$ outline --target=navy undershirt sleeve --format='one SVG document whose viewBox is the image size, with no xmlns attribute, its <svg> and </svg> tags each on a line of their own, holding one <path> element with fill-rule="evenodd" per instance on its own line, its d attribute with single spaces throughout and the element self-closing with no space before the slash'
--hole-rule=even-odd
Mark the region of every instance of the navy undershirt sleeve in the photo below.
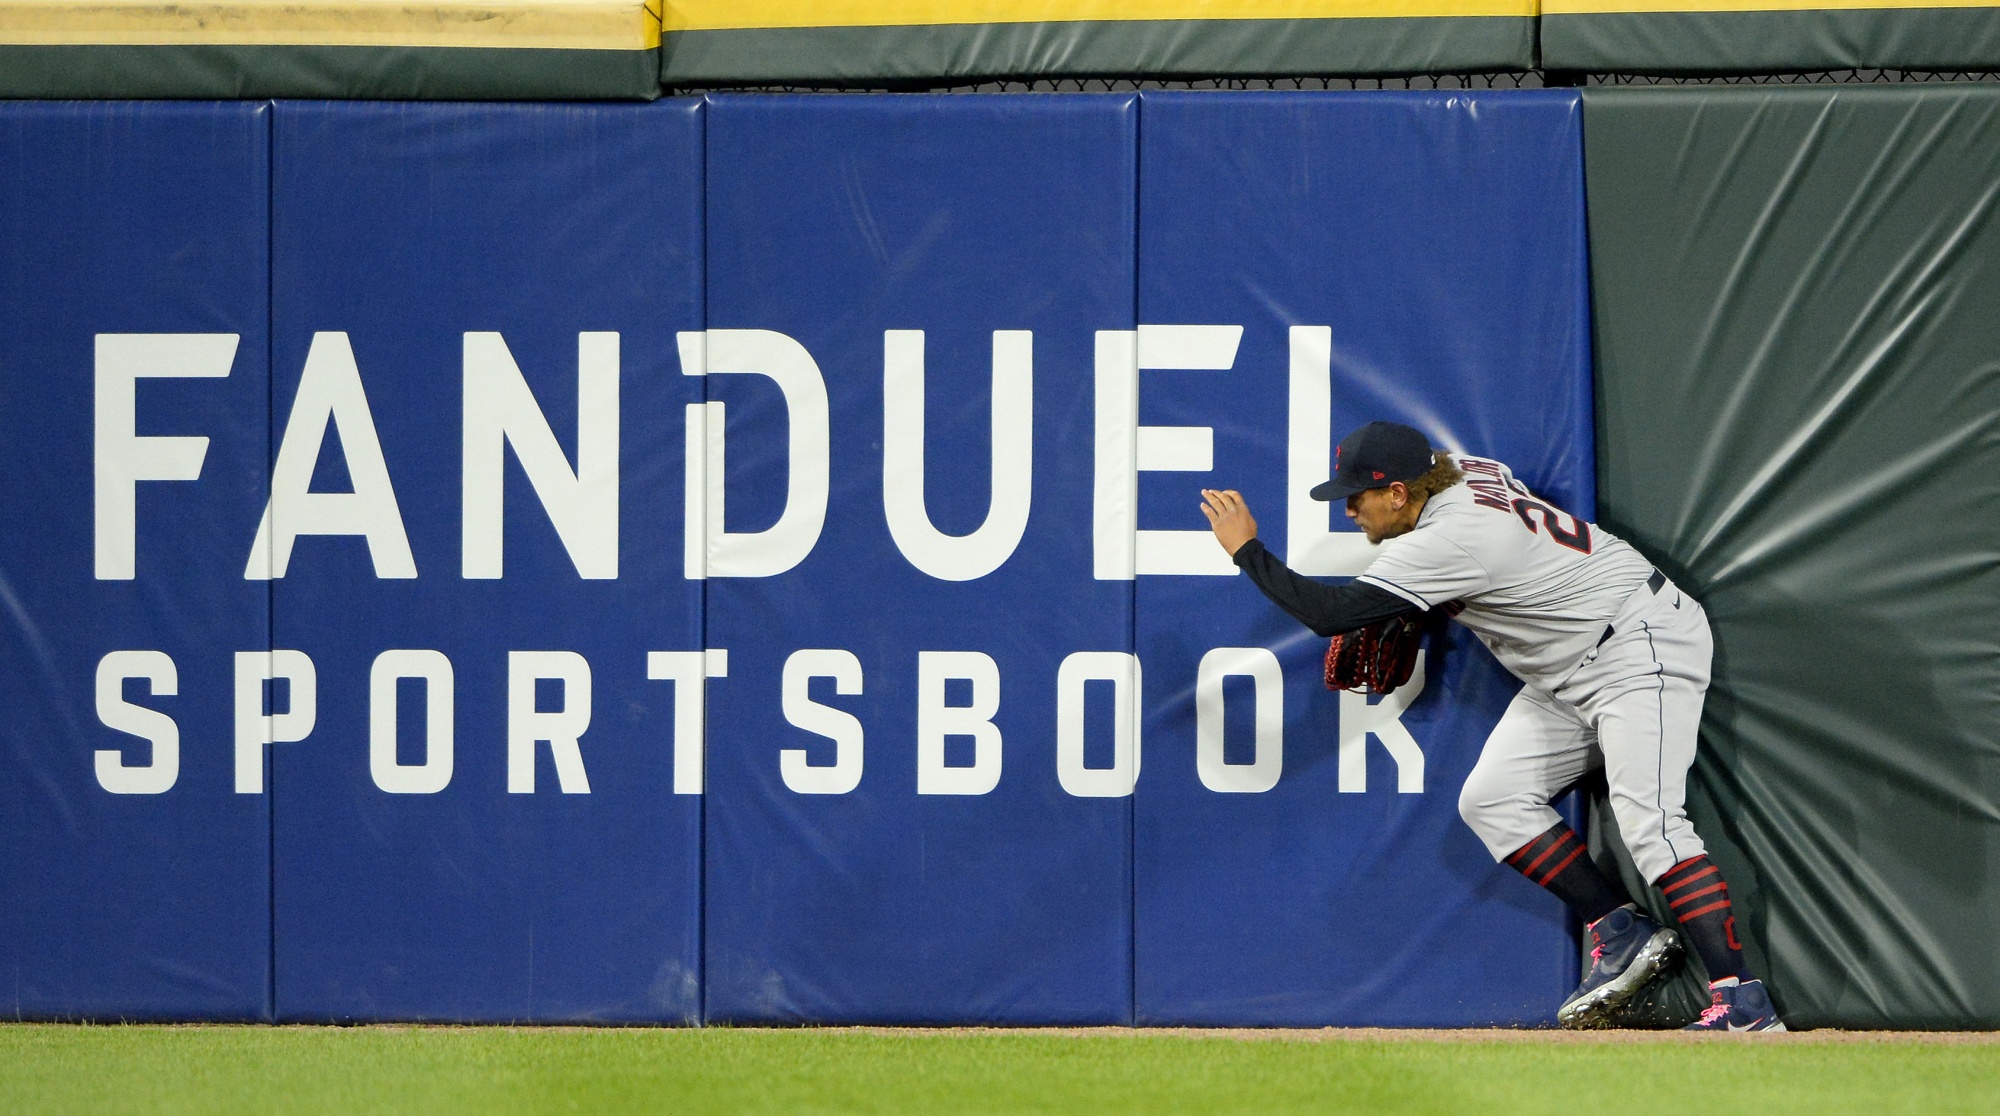
<svg viewBox="0 0 2000 1116">
<path fill-rule="evenodd" d="M 1360 582 L 1330 586 L 1296 574 L 1266 549 L 1255 537 L 1238 549 L 1232 559 L 1276 605 L 1320 636 L 1343 634 L 1393 617 L 1421 611 L 1409 601 L 1379 587 Z"/>
</svg>

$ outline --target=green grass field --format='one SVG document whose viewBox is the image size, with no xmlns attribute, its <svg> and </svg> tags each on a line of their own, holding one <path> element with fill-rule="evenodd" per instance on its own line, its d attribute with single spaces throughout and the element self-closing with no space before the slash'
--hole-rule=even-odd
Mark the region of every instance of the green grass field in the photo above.
<svg viewBox="0 0 2000 1116">
<path fill-rule="evenodd" d="M 1430 1040 L 1364 1037 L 1249 1038 L 1183 1034 L 705 1029 L 365 1028 L 0 1025 L 0 1112 L 406 1112 L 434 1116 L 460 1112 L 1314 1112 L 1630 1114 L 2000 1112 L 2000 1044 L 1887 1039 L 1826 1041 L 1826 1036 L 1681 1041 L 1678 1036 L 1599 1041 L 1540 1041 L 1522 1036 Z"/>
</svg>

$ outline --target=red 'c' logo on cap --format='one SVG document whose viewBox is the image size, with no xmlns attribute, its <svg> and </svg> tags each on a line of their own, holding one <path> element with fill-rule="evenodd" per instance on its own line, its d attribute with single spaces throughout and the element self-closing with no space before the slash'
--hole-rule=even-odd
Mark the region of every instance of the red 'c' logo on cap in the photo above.
<svg viewBox="0 0 2000 1116">
<path fill-rule="evenodd" d="M 1383 479 L 1385 475 L 1382 471 L 1372 471 L 1372 475 L 1373 479 Z"/>
</svg>

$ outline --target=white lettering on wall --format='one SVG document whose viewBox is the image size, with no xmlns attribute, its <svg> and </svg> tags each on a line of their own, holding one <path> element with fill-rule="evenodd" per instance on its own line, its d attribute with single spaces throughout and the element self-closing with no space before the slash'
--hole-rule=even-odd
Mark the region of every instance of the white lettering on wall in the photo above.
<svg viewBox="0 0 2000 1116">
<path fill-rule="evenodd" d="M 1284 678 L 1277 655 L 1263 647 L 1217 647 L 1201 655 L 1193 685 L 1197 776 L 1215 794 L 1265 793 L 1278 786 L 1284 770 Z M 995 718 L 1001 702 L 1001 672 L 993 656 L 979 651 L 918 651 L 916 665 L 915 790 L 925 796 L 979 796 L 996 790 L 1004 773 L 1004 740 Z M 368 765 L 374 785 L 390 794 L 432 794 L 446 789 L 454 773 L 456 693 L 454 664 L 436 649 L 388 649 L 373 658 L 367 692 Z M 1143 674 L 1137 655 L 1085 650 L 1067 655 L 1057 669 L 1055 762 L 1059 785 L 1073 797 L 1120 797 L 1132 794 L 1140 771 Z M 547 741 L 562 794 L 591 794 L 579 741 L 592 724 L 592 668 L 583 655 L 569 651 L 508 651 L 505 705 L 508 793 L 535 793 L 538 745 Z M 813 763 L 805 746 L 779 749 L 782 782 L 796 794 L 837 795 L 855 790 L 864 774 L 864 725 L 853 713 L 810 696 L 814 678 L 831 679 L 834 694 L 851 698 L 864 692 L 863 664 L 851 650 L 807 647 L 786 657 L 780 682 L 781 712 L 787 724 L 832 742 L 830 762 Z M 303 651 L 279 649 L 234 654 L 235 786 L 240 794 L 266 791 L 268 745 L 303 741 L 316 731 L 318 686 L 314 661 Z M 172 716 L 125 700 L 126 679 L 147 679 L 155 695 L 176 696 L 179 673 L 164 651 L 132 650 L 107 653 L 96 668 L 96 710 L 103 725 L 152 744 L 150 763 L 134 764 L 118 749 L 99 750 L 94 757 L 98 782 L 113 794 L 160 794 L 175 785 L 179 770 L 179 733 Z M 1337 787 L 1342 794 L 1366 792 L 1369 737 L 1377 739 L 1394 763 L 1399 793 L 1423 794 L 1426 756 L 1401 718 L 1425 690 L 1427 658 L 1420 654 L 1408 683 L 1386 698 L 1344 692 L 1338 695 Z M 708 681 L 730 676 L 727 649 L 647 652 L 644 677 L 673 684 L 672 794 L 703 794 Z M 1255 747 L 1249 762 L 1232 763 L 1225 757 L 1226 679 L 1250 678 Z M 399 762 L 399 680 L 421 680 L 425 712 L 421 761 Z M 1110 714 L 1109 766 L 1090 766 L 1085 759 L 1091 711 Z M 947 740 L 970 737 L 969 762 L 947 763 Z M 537 682 L 560 682 L 553 709 L 537 709 Z M 268 682 L 285 683 L 273 693 L 266 713 Z"/>
<path fill-rule="evenodd" d="M 95 677 L 95 705 L 101 724 L 150 743 L 151 758 L 147 764 L 127 764 L 123 750 L 101 749 L 93 754 L 96 779 L 102 788 L 113 794 L 156 795 L 174 787 L 179 773 L 179 732 L 177 723 L 164 712 L 128 703 L 123 696 L 123 682 L 129 678 L 147 679 L 153 696 L 175 696 L 179 690 L 176 664 L 165 652 L 154 650 L 125 650 L 109 652 L 100 660 Z"/>
<path fill-rule="evenodd" d="M 315 333 L 272 471 L 270 498 L 263 513 L 244 572 L 245 579 L 260 580 L 285 577 L 296 538 L 305 535 L 362 536 L 366 541 L 376 577 L 401 580 L 418 574 L 348 335 L 343 332 Z M 353 487 L 348 493 L 316 493 L 309 490 L 329 423 L 336 433 Z"/>
<path fill-rule="evenodd" d="M 996 788 L 1002 773 L 1002 735 L 992 720 L 1000 702 L 1000 675 L 997 662 L 982 652 L 923 651 L 918 654 L 917 788 L 920 795 L 984 795 Z M 965 766 L 947 766 L 945 742 L 948 736 L 967 736 L 973 739 L 973 763 Z M 946 705 L 947 681 L 959 679 L 971 682 L 971 703 L 963 706 Z"/>
<path fill-rule="evenodd" d="M 1410 679 L 1393 693 L 1372 702 L 1368 695 L 1342 690 L 1339 695 L 1338 787 L 1340 793 L 1360 793 L 1366 790 L 1366 737 L 1376 736 L 1396 764 L 1399 793 L 1423 793 L 1425 757 L 1410 731 L 1401 723 L 1400 717 L 1424 690 L 1426 654 L 1420 651 Z"/>
<path fill-rule="evenodd" d="M 1136 370 L 1227 370 L 1233 367 L 1243 332 L 1242 325 L 1140 325 L 1137 332 Z M 1240 572 L 1209 529 L 1193 530 L 1137 529 L 1134 544 L 1135 573 L 1145 575 L 1199 575 L 1232 576 Z M 1213 428 L 1205 426 L 1135 426 L 1135 471 L 1208 472 L 1213 469 Z M 1191 483 L 1189 499 L 1195 501 L 1197 484 Z"/>
<path fill-rule="evenodd" d="M 1289 392 L 1286 556 L 1288 565 L 1298 573 L 1315 576 L 1347 576 L 1363 572 L 1376 551 L 1361 532 L 1331 530 L 1339 505 L 1310 498 L 1311 489 L 1331 477 L 1333 447 L 1331 428 L 1331 364 L 1332 330 L 1325 326 L 1293 326 L 1289 332 Z"/>
<path fill-rule="evenodd" d="M 709 516 L 708 508 L 710 437 L 709 429 L 710 409 L 705 403 L 694 403 L 685 407 L 684 441 L 683 570 L 686 579 L 706 578 Z M 707 369 L 706 335 L 701 332 L 680 332 L 675 337 L 683 376 L 705 376 Z M 719 427 L 713 436 L 719 441 L 724 435 Z"/>
<path fill-rule="evenodd" d="M 767 577 L 785 573 L 803 561 L 813 550 L 824 526 L 830 485 L 830 421 L 826 383 L 810 352 L 786 334 L 764 330 L 710 330 L 696 343 L 683 333 L 679 347 L 684 375 L 757 374 L 771 378 L 781 390 L 788 416 L 788 478 L 785 508 L 775 523 L 761 531 L 730 532 L 725 529 L 726 408 L 721 400 L 689 405 L 687 418 L 689 498 L 686 502 L 685 538 L 704 541 L 699 552 L 690 540 L 686 554 L 686 577 Z M 697 445 L 704 450 L 697 465 Z"/>
<path fill-rule="evenodd" d="M 1137 334 L 1133 331 L 1098 331 L 1095 336 L 1094 383 L 1094 473 L 1092 526 L 1094 579 L 1101 580 L 1132 580 L 1135 569 L 1137 489 L 1137 460 L 1136 453 L 1138 398 Z"/>
<path fill-rule="evenodd" d="M 994 571 L 1012 555 L 1024 533 L 1031 507 L 1033 423 L 1033 344 L 1031 331 L 993 331 L 991 370 L 991 494 L 987 516 L 978 529 L 964 536 L 945 535 L 934 528 L 925 505 L 925 342 L 922 330 L 889 330 L 884 333 L 883 499 L 889 531 L 900 551 L 919 570 L 945 581 L 970 581 Z"/>
<path fill-rule="evenodd" d="M 647 679 L 668 681 L 673 685 L 675 707 L 672 744 L 673 764 L 672 788 L 674 794 L 703 794 L 705 781 L 706 679 L 728 677 L 728 653 L 726 649 L 711 648 L 697 651 L 650 651 L 647 656 Z"/>
<path fill-rule="evenodd" d="M 576 570 L 583 579 L 614 579 L 619 575 L 620 341 L 618 332 L 578 333 L 577 382 L 577 462 L 572 469 L 501 333 L 468 331 L 463 337 L 463 463 L 462 576 L 468 579 L 499 579 L 503 574 L 505 450 L 510 445 Z"/>
<path fill-rule="evenodd" d="M 1210 649 L 1200 660 L 1195 688 L 1197 723 L 1197 775 L 1207 789 L 1221 793 L 1265 793 L 1276 786 L 1282 774 L 1284 702 L 1282 669 L 1274 653 L 1263 647 L 1226 647 Z M 1246 676 L 1253 680 L 1254 735 L 1253 763 L 1229 764 L 1225 757 L 1224 678 Z"/>
<path fill-rule="evenodd" d="M 1078 652 L 1068 655 L 1059 666 L 1057 684 L 1057 776 L 1064 791 L 1076 797 L 1122 797 L 1132 794 L 1140 769 L 1140 707 L 1142 687 L 1141 667 L 1137 656 L 1121 652 Z M 1113 724 L 1113 765 L 1108 768 L 1085 767 L 1085 685 L 1092 680 L 1112 682 Z"/>
<path fill-rule="evenodd" d="M 317 672 L 311 659 L 301 650 L 280 650 L 236 652 L 234 686 L 235 792 L 257 794 L 264 793 L 266 744 L 302 742 L 316 727 Z M 279 680 L 286 682 L 286 711 L 265 712 L 265 683 Z"/>
<path fill-rule="evenodd" d="M 97 580 L 130 580 L 136 575 L 136 484 L 141 481 L 192 481 L 199 478 L 210 440 L 206 437 L 139 436 L 136 432 L 136 381 L 140 378 L 223 378 L 229 375 L 239 342 L 239 334 L 96 334 L 95 339 L 94 405 L 94 567 Z"/>
<path fill-rule="evenodd" d="M 562 794 L 589 794 L 591 789 L 580 751 L 580 737 L 588 730 L 592 717 L 592 674 L 585 657 L 570 651 L 512 651 L 508 653 L 507 784 L 509 794 L 534 794 L 536 786 L 536 742 L 548 741 Z M 557 710 L 537 711 L 537 682 L 543 678 L 562 681 L 562 704 Z"/>
<path fill-rule="evenodd" d="M 455 733 L 455 685 L 453 668 L 448 658 L 439 651 L 424 649 L 390 649 L 377 656 L 370 669 L 369 722 L 369 755 L 371 776 L 376 786 L 385 792 L 400 794 L 434 794 L 449 785 L 454 771 Z M 423 762 L 404 765 L 398 759 L 399 680 L 409 678 L 424 682 L 425 724 Z"/>
<path fill-rule="evenodd" d="M 864 772 L 864 731 L 859 720 L 846 711 L 813 701 L 808 693 L 811 678 L 828 676 L 835 680 L 835 692 L 843 696 L 863 693 L 863 672 L 859 660 L 852 652 L 839 649 L 800 649 L 787 658 L 782 675 L 782 713 L 789 724 L 835 741 L 835 761 L 831 765 L 813 766 L 805 749 L 785 749 L 780 752 L 780 774 L 787 788 L 802 794 L 847 794 L 857 786 Z"/>
</svg>

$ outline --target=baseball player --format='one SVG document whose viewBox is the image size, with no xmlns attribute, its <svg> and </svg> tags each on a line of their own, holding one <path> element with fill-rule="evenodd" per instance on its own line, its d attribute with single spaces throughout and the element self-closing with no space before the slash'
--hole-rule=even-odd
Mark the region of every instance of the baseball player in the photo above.
<svg viewBox="0 0 2000 1116">
<path fill-rule="evenodd" d="M 1725 881 L 1686 818 L 1683 802 L 1710 665 L 1712 640 L 1703 609 L 1624 541 L 1538 498 L 1500 461 L 1434 451 L 1425 435 L 1406 425 L 1374 421 L 1340 442 L 1333 478 L 1311 490 L 1314 500 L 1345 500 L 1347 514 L 1381 550 L 1362 575 L 1346 585 L 1324 585 L 1295 574 L 1264 547 L 1240 492 L 1203 490 L 1204 511 L 1220 544 L 1273 602 L 1321 636 L 1341 634 L 1403 614 L 1444 608 L 1525 684 L 1494 728 L 1460 794 L 1459 812 L 1495 857 L 1559 897 L 1585 922 L 1593 945 L 1590 971 L 1557 1012 L 1564 1027 L 1600 1026 L 1679 955 L 1677 935 L 1648 918 L 1595 864 L 1550 803 L 1596 765 L 1605 767 L 1614 818 L 1639 870 L 1662 894 L 1711 978 L 1711 1004 L 1691 1031 L 1783 1031 L 1766 989 L 1745 969 Z"/>
</svg>

